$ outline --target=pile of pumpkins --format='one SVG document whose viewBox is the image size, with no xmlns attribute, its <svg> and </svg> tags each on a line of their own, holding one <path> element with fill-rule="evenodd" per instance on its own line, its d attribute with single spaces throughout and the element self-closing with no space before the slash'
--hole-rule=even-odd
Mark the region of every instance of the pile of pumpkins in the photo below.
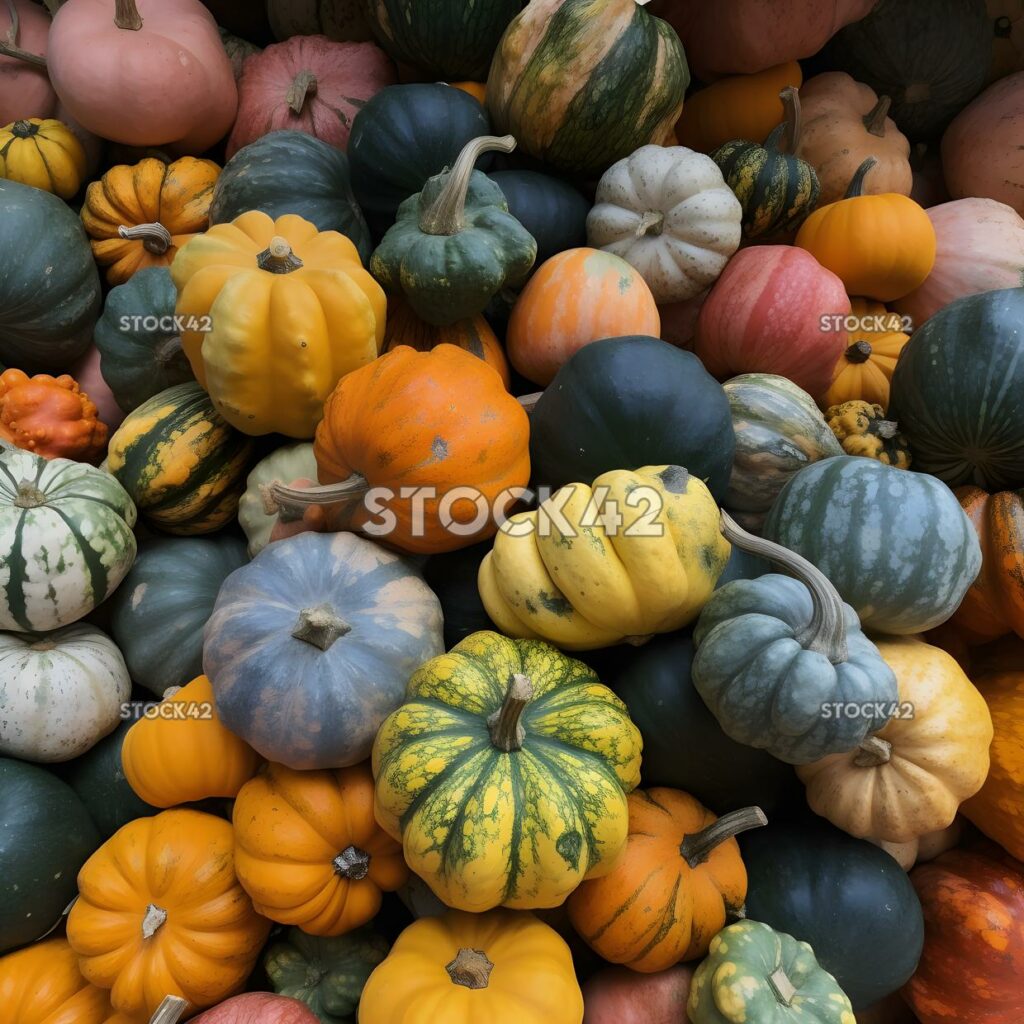
<svg viewBox="0 0 1024 1024">
<path fill-rule="evenodd" d="M 501 1024 L 945 1024 L 1020 1024 L 1024 1013 L 1024 3 L 999 0 L 486 0 L 0 0 L 0 1014 L 5 1024 Z"/>
</svg>

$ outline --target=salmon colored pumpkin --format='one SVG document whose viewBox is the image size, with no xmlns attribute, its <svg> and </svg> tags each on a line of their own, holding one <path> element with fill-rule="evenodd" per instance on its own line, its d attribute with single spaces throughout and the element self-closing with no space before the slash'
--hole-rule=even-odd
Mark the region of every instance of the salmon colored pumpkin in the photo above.
<svg viewBox="0 0 1024 1024">
<path fill-rule="evenodd" d="M 90 346 L 84 355 L 71 366 L 70 373 L 97 407 L 99 419 L 113 432 L 125 418 L 125 413 L 118 404 L 101 371 L 101 355 L 95 344 Z"/>
<path fill-rule="evenodd" d="M 56 97 L 46 72 L 45 59 L 50 18 L 44 7 L 29 0 L 14 0 L 13 9 L 17 18 L 17 26 L 12 26 L 11 7 L 7 2 L 0 4 L 0 40 L 22 52 L 42 58 L 38 62 L 0 53 L 0 124 L 7 124 L 21 118 L 52 116 Z"/>
<path fill-rule="evenodd" d="M 583 984 L 584 1010 L 583 1024 L 686 1024 L 686 1006 L 693 974 L 693 967 L 681 964 L 663 971 L 651 974 L 642 974 L 618 965 L 603 967 L 590 976 Z"/>
<path fill-rule="evenodd" d="M 535 272 L 513 307 L 506 338 L 509 359 L 516 370 L 531 381 L 545 387 L 574 352 L 590 342 L 605 338 L 632 335 L 659 336 L 661 327 L 659 314 L 653 295 L 639 273 L 621 258 L 601 250 L 583 247 L 564 251 L 545 261 Z"/>
<path fill-rule="evenodd" d="M 233 997 L 191 1019 L 190 1024 L 317 1024 L 321 1021 L 305 1003 L 293 998 L 264 992 L 249 992 Z M 174 1024 L 169 1020 L 166 1024 Z"/>
</svg>

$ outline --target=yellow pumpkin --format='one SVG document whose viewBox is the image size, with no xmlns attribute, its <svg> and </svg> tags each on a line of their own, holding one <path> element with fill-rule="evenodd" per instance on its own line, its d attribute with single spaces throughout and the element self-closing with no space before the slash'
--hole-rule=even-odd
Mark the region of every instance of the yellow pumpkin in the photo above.
<svg viewBox="0 0 1024 1024">
<path fill-rule="evenodd" d="M 909 469 L 911 461 L 911 456 L 909 444 L 895 422 L 886 420 L 881 406 L 860 400 L 851 400 L 828 408 L 825 413 L 826 422 L 847 455 L 873 458 L 887 465 L 900 469 Z"/>
<path fill-rule="evenodd" d="M 51 119 L 28 118 L 16 121 L 0 129 L 0 177 L 15 181 L 55 194 L 64 199 L 70 199 L 78 192 L 86 171 L 87 158 L 81 143 L 71 130 L 59 120 Z"/>
<path fill-rule="evenodd" d="M 654 634 L 673 631 L 691 622 L 709 598 L 731 552 L 719 529 L 719 510 L 704 483 L 676 465 L 607 472 L 588 484 L 567 484 L 535 511 L 516 514 L 504 523 L 478 570 L 479 592 L 488 615 L 505 635 L 527 639 L 544 639 L 566 650 L 595 649 L 625 641 L 642 642 Z"/>
<path fill-rule="evenodd" d="M 812 810 L 856 837 L 903 843 L 950 826 L 961 803 L 979 791 L 989 772 L 993 726 L 987 703 L 952 656 L 913 637 L 878 640 L 878 649 L 897 677 L 899 700 L 895 715 L 884 728 L 850 752 L 830 756 L 797 768 Z"/>
<path fill-rule="evenodd" d="M 273 220 L 263 212 L 250 211 L 191 240 L 176 257 L 170 271 L 179 295 L 175 311 L 186 319 L 181 343 L 197 379 L 209 393 L 218 412 L 235 428 L 250 435 L 278 433 L 301 439 L 310 439 L 323 414 L 324 402 L 342 377 L 375 359 L 382 348 L 387 304 L 381 287 L 361 266 L 356 248 L 348 238 L 335 231 L 319 232 L 315 225 L 294 214 Z"/>
<path fill-rule="evenodd" d="M 932 860 L 959 844 L 963 834 L 962 819 L 958 816 L 950 826 L 903 843 L 896 843 L 871 838 L 870 841 L 890 854 L 908 872 L 918 863 L 922 863 Z"/>
</svg>

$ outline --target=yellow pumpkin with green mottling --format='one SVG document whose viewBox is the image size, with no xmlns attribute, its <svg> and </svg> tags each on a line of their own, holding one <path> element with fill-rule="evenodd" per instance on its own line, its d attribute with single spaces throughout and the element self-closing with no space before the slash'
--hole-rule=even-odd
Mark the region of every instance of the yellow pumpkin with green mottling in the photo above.
<svg viewBox="0 0 1024 1024">
<path fill-rule="evenodd" d="M 719 509 L 705 484 L 677 465 L 605 472 L 589 485 L 578 483 L 565 485 L 536 510 L 512 516 L 502 527 L 479 569 L 478 586 L 487 614 L 505 635 L 546 640 L 566 650 L 596 649 L 623 642 L 641 643 L 653 634 L 675 631 L 693 620 L 709 598 L 729 558 L 731 548 L 719 531 Z"/>
<path fill-rule="evenodd" d="M 628 832 L 627 794 L 639 784 L 642 740 L 623 703 L 584 665 L 543 642 L 508 638 L 493 632 L 478 632 L 421 666 L 410 679 L 405 703 L 385 720 L 377 735 L 372 754 L 377 822 L 403 846 L 406 862 L 448 907 L 479 913 L 500 905 L 520 909 L 558 907 L 583 880 L 609 873 L 624 851 Z"/>
</svg>

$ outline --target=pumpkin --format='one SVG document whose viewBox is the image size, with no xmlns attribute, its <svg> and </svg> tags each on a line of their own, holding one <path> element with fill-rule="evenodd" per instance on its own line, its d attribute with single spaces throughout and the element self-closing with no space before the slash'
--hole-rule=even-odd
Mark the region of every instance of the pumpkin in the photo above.
<svg viewBox="0 0 1024 1024">
<path fill-rule="evenodd" d="M 537 0 L 511 21 L 495 52 L 487 80 L 487 105 L 496 131 L 513 134 L 527 154 L 580 178 L 595 177 L 645 144 L 660 143 L 678 119 L 690 75 L 681 43 L 671 27 L 629 0 Z"/>
<path fill-rule="evenodd" d="M 273 513 L 268 513 L 265 504 L 266 488 L 275 483 L 289 483 L 300 478 L 316 478 L 316 463 L 312 443 L 304 442 L 278 448 L 255 465 L 247 477 L 246 488 L 239 500 L 238 521 L 248 540 L 248 554 L 251 559 L 269 543 L 271 532 L 277 520 L 276 508 Z"/>
<path fill-rule="evenodd" d="M 64 373 L 56 378 L 46 374 L 30 377 L 23 371 L 11 368 L 0 373 L 0 439 L 48 459 L 65 458 L 83 462 L 99 462 L 106 448 L 108 428 L 98 418 L 98 409 L 72 377 Z"/>
<path fill-rule="evenodd" d="M 184 153 L 202 153 L 229 132 L 237 110 L 237 94 L 233 73 L 213 18 L 197 0 L 116 0 L 113 20 L 109 0 L 79 0 L 60 9 L 54 18 L 47 46 L 47 69 L 57 95 L 74 118 L 90 131 L 112 141 L 139 147 L 170 146 Z"/>
<path fill-rule="evenodd" d="M 735 440 L 735 455 L 730 480 L 723 504 L 744 529 L 759 533 L 769 509 L 785 483 L 804 466 L 840 454 L 842 450 L 811 397 L 785 377 L 763 373 L 750 373 L 731 378 L 723 386 L 729 404 Z"/>
<path fill-rule="evenodd" d="M 321 34 L 338 41 L 366 41 L 372 37 L 364 6 L 360 0 L 313 0 L 312 4 L 304 0 L 266 0 L 266 11 L 270 25 L 277 39 L 286 40 L 293 36 Z"/>
<path fill-rule="evenodd" d="M 238 879 L 260 913 L 274 921 L 298 926 L 309 935 L 339 936 L 367 923 L 379 912 L 383 893 L 395 891 L 409 876 L 399 845 L 374 821 L 374 785 L 368 764 L 327 771 L 296 771 L 271 763 L 238 791 L 233 811 Z"/>
<path fill-rule="evenodd" d="M 897 421 L 910 443 L 916 470 L 935 475 L 952 487 L 970 483 L 992 491 L 1024 486 L 1024 404 L 1005 399 L 1024 386 L 1024 366 L 1019 359 L 1019 326 L 1024 315 L 1024 291 L 1019 287 L 964 297 L 943 308 L 917 329 L 902 353 L 892 379 L 889 417 Z"/>
<path fill-rule="evenodd" d="M 868 836 L 870 841 L 890 854 L 908 872 L 919 862 L 926 862 L 934 859 L 959 844 L 963 836 L 963 819 L 956 817 L 951 825 L 904 842 L 891 842 Z"/>
<path fill-rule="evenodd" d="M 311 437 L 323 413 L 323 403 L 341 377 L 376 358 L 383 339 L 386 302 L 383 292 L 361 265 L 354 244 L 338 232 L 319 232 L 313 224 L 291 214 L 275 220 L 255 210 L 227 224 L 216 225 L 182 250 L 170 270 L 179 293 L 176 313 L 187 320 L 181 343 L 197 380 L 209 393 L 217 412 L 233 427 L 247 434 L 279 433 L 302 439 Z"/>
<path fill-rule="evenodd" d="M 265 971 L 275 992 L 301 1001 L 311 1008 L 321 1024 L 344 1024 L 353 1019 L 363 987 L 371 972 L 387 955 L 389 944 L 384 937 L 366 928 L 359 929 L 342 936 L 326 937 L 311 936 L 298 928 L 291 928 L 264 952 L 263 962 Z"/>
<path fill-rule="evenodd" d="M 984 198 L 965 198 L 935 206 L 925 211 L 934 226 L 937 241 L 936 260 L 931 272 L 922 285 L 895 304 L 897 310 L 919 325 L 958 298 L 983 292 L 1018 287 L 1024 279 L 1024 219 L 1007 204 Z"/>
<path fill-rule="evenodd" d="M 27 118 L 18 120 L 0 129 L 0 178 L 7 178 L 51 192 L 63 199 L 71 199 L 78 191 L 86 172 L 86 156 L 83 147 L 73 132 L 59 121 L 52 119 Z"/>
<path fill-rule="evenodd" d="M 727 915 L 737 913 L 745 898 L 746 878 L 735 837 L 741 831 L 765 825 L 767 819 L 758 807 L 745 808 L 719 818 L 686 793 L 668 788 L 655 788 L 647 791 L 637 790 L 629 795 L 629 834 L 624 855 L 610 873 L 579 885 L 567 902 L 571 922 L 584 940 L 605 960 L 645 973 L 667 969 L 680 961 L 705 957 L 712 937 L 725 926 Z"/>
<path fill-rule="evenodd" d="M 337 232 L 350 238 L 363 262 L 369 258 L 371 247 L 366 223 L 352 193 L 346 155 L 338 149 L 302 131 L 276 130 L 243 147 L 228 161 L 217 180 L 209 210 L 210 225 L 233 222 L 244 213 L 259 210 L 274 220 L 292 213 L 310 222 L 321 232 Z"/>
<path fill-rule="evenodd" d="M 223 44 L 232 66 L 232 73 L 237 85 L 242 75 L 245 61 L 248 57 L 261 53 L 262 48 L 229 32 L 224 26 L 219 26 L 219 33 Z"/>
<path fill-rule="evenodd" d="M 513 514 L 497 534 L 492 552 L 480 563 L 479 588 L 487 613 L 501 631 L 510 636 L 548 640 L 567 650 L 588 650 L 623 642 L 641 643 L 652 635 L 680 628 L 694 619 L 710 595 L 729 557 L 729 546 L 718 530 L 718 509 L 705 484 L 678 465 L 612 471 L 595 478 L 592 485 L 573 482 L 542 503 L 538 510 Z"/>
<path fill-rule="evenodd" d="M 0 5 L 0 33 L 8 47 L 36 56 L 37 60 L 27 60 L 0 49 L 0 122 L 7 124 L 20 118 L 49 116 L 57 100 L 46 72 L 45 54 L 50 23 L 50 18 L 45 9 L 29 0 L 13 0 L 12 5 Z M 17 15 L 17 24 L 12 23 L 12 11 Z"/>
<path fill-rule="evenodd" d="M 182 535 L 204 534 L 218 529 L 234 518 L 251 451 L 251 440 L 230 427 L 197 382 L 176 385 L 155 395 L 132 411 L 110 439 L 106 464 L 109 473 L 122 484 L 148 521 L 165 532 Z"/>
<path fill-rule="evenodd" d="M 655 300 L 642 275 L 623 259 L 609 252 L 584 247 L 565 251 L 551 258 L 536 270 L 513 307 L 506 338 L 508 355 L 514 368 L 531 381 L 546 387 L 572 354 L 585 345 L 603 338 L 639 335 L 659 337 L 660 319 Z"/>
<path fill-rule="evenodd" d="M 413 922 L 399 936 L 386 959 L 372 973 L 363 991 L 359 1009 L 360 1024 L 392 1024 L 427 1004 L 447 1024 L 469 1024 L 480 1021 L 495 1021 L 507 1015 L 525 1024 L 583 1024 L 583 998 L 576 980 L 569 948 L 556 931 L 532 916 L 497 910 L 482 916 L 450 910 L 445 916 L 425 918 Z"/>
<path fill-rule="evenodd" d="M 0 593 L 0 629 L 31 633 L 64 627 L 86 615 L 110 595 L 128 572 L 136 556 L 136 541 L 132 529 L 136 520 L 136 506 L 121 485 L 101 470 L 65 459 L 45 460 L 28 452 L 0 448 L 0 559 L 7 568 Z"/>
<path fill-rule="evenodd" d="M 52 930 L 75 893 L 75 877 L 79 869 L 100 843 L 100 838 L 85 808 L 72 789 L 45 769 L 13 759 L 0 758 L 0 866 L 0 954 L 35 941 Z M 5 1012 L 11 1008 L 5 999 Z"/>
<path fill-rule="evenodd" d="M 728 404 L 720 385 L 706 372 L 696 357 L 654 338 L 628 337 L 599 340 L 575 352 L 558 372 L 529 415 L 531 462 L 534 480 L 555 488 L 617 469 L 636 469 L 650 462 L 684 466 L 697 478 L 703 480 L 714 498 L 723 497 L 733 465 L 733 439 Z"/>
<path fill-rule="evenodd" d="M 930 629 L 949 618 L 980 571 L 981 551 L 973 528 L 949 489 L 926 473 L 909 474 L 874 460 L 844 455 L 805 467 L 786 484 L 768 515 L 764 536 L 806 557 L 829 578 L 845 601 L 852 605 L 866 628 L 892 634 L 914 634 Z M 877 545 L 884 527 L 884 558 Z"/>
<path fill-rule="evenodd" d="M 1019 862 L 992 848 L 951 850 L 935 861 L 916 868 L 911 877 L 924 909 L 927 937 L 918 968 L 902 992 L 921 1024 L 942 1024 L 953 1019 L 993 1024 L 1018 1020 L 1024 1012 L 1024 995 L 1018 982 L 1024 965 L 1024 929 L 1021 924 L 1024 909 L 1024 873 Z"/>
<path fill-rule="evenodd" d="M 224 581 L 205 632 L 204 671 L 213 684 L 218 714 L 225 725 L 252 745 L 264 758 L 301 770 L 351 765 L 367 758 L 379 723 L 401 702 L 408 677 L 417 666 L 442 651 L 440 605 L 417 573 L 398 557 L 351 533 L 305 534 L 271 544 Z M 311 730 L 308 723 L 316 721 L 322 728 Z"/>
<path fill-rule="evenodd" d="M 481 912 L 501 904 L 516 908 L 557 907 L 584 878 L 606 874 L 624 851 L 628 827 L 627 795 L 639 782 L 641 738 L 621 701 L 584 665 L 539 641 L 510 639 L 493 632 L 479 632 L 416 670 L 409 680 L 405 703 L 384 721 L 374 743 L 372 765 L 376 786 L 376 816 L 383 829 L 402 842 L 406 862 L 447 906 Z"/>
<path fill-rule="evenodd" d="M 910 196 L 913 182 L 910 161 L 910 144 L 888 115 L 891 105 L 890 96 L 879 97 L 871 87 L 855 80 L 843 72 L 826 72 L 808 80 L 800 90 L 803 129 L 796 152 L 814 167 L 821 185 L 820 204 L 831 204 L 842 199 L 850 181 L 865 159 L 872 155 L 878 162 L 864 185 L 865 194 L 895 193 Z"/>
<path fill-rule="evenodd" d="M 15 364 L 26 371 L 63 369 L 87 350 L 100 305 L 100 282 L 81 220 L 55 195 L 16 182 L 0 179 L 0 249 L 4 254 L 0 279 L 0 362 L 7 365 Z"/>
<path fill-rule="evenodd" d="M 587 216 L 587 240 L 590 245 L 620 257 L 640 272 L 657 302 L 671 303 L 690 299 L 706 290 L 718 277 L 740 244 L 742 208 L 711 158 L 684 148 L 648 145 L 641 148 L 608 169 L 601 178 L 596 192 L 596 204 Z"/>
<path fill-rule="evenodd" d="M 704 302 L 699 315 L 694 350 L 712 375 L 722 379 L 749 372 L 768 373 L 785 377 L 816 399 L 828 388 L 837 359 L 847 344 L 846 328 L 828 329 L 835 317 L 846 318 L 851 307 L 841 280 L 803 250 L 785 244 L 742 249 L 734 256 Z"/>
<path fill-rule="evenodd" d="M 232 997 L 191 1019 L 192 1024 L 317 1024 L 317 1018 L 305 1004 L 293 998 L 262 992 L 248 992 Z M 171 1010 L 171 1016 L 164 1020 L 156 1019 L 150 1024 L 175 1024 L 175 1020 L 185 1008 L 182 1002 L 179 1007 Z M 121 1024 L 115 1020 L 109 1024 Z"/>
<path fill-rule="evenodd" d="M 238 113 L 226 147 L 226 154 L 229 159 L 241 148 L 272 131 L 286 129 L 305 132 L 341 150 L 346 149 L 353 119 L 358 111 L 377 91 L 396 82 L 394 66 L 373 43 L 334 42 L 323 36 L 298 36 L 268 47 L 246 64 L 238 85 L 239 103 Z"/>
<path fill-rule="evenodd" d="M 853 400 L 829 407 L 825 414 L 828 425 L 841 445 L 845 454 L 876 459 L 886 465 L 901 469 L 909 469 L 911 460 L 909 446 L 895 423 L 885 419 L 883 407 L 860 400 Z"/>
<path fill-rule="evenodd" d="M 805 160 L 796 155 L 801 139 L 801 115 L 799 95 L 794 87 L 788 86 L 780 93 L 785 109 L 785 121 L 771 131 L 763 145 L 742 139 L 726 142 L 711 154 L 729 188 L 736 194 L 742 209 L 743 234 L 748 240 L 791 236 L 816 206 L 820 187 L 815 169 Z"/>
<path fill-rule="evenodd" d="M 622 966 L 604 966 L 585 980 L 581 987 L 584 1000 L 583 1024 L 685 1024 L 683 1016 L 693 974 L 692 967 L 685 965 L 679 965 L 653 974 L 640 974 Z"/>
<path fill-rule="evenodd" d="M 370 260 L 370 270 L 388 291 L 402 291 L 415 312 L 430 324 L 444 326 L 481 313 L 500 290 L 522 285 L 535 261 L 537 249 L 535 240 L 508 211 L 507 202 L 499 186 L 473 168 L 480 153 L 487 151 L 510 152 L 515 146 L 514 138 L 485 136 L 467 142 L 451 169 L 429 179 L 420 193 L 405 200 L 398 209 L 395 223 L 390 227 Z"/>
<path fill-rule="evenodd" d="M 728 1024 L 742 1014 L 742 1018 L 766 1022 L 801 1022 L 811 1024 L 854 1024 L 850 1000 L 833 977 L 818 962 L 810 945 L 754 920 L 744 920 L 730 925 L 712 939 L 708 957 L 695 971 L 686 1008 L 693 1024 Z"/>
<path fill-rule="evenodd" d="M 869 156 L 860 166 L 842 199 L 817 210 L 804 222 L 797 235 L 795 244 L 811 253 L 821 265 L 837 274 L 850 294 L 886 302 L 898 299 L 914 290 L 926 280 L 934 265 L 937 242 L 934 228 L 924 209 L 907 196 L 896 193 L 865 195 L 862 190 L 865 178 L 878 162 Z"/>
<path fill-rule="evenodd" d="M 111 991 L 112 1006 L 123 1014 L 138 1017 L 153 1014 L 165 995 L 179 996 L 197 1009 L 215 1004 L 240 988 L 252 970 L 271 924 L 256 914 L 234 873 L 232 826 L 222 819 L 196 811 L 176 809 L 129 823 L 103 844 L 84 864 L 78 876 L 79 896 L 67 917 L 67 935 L 86 980 Z"/>
</svg>

